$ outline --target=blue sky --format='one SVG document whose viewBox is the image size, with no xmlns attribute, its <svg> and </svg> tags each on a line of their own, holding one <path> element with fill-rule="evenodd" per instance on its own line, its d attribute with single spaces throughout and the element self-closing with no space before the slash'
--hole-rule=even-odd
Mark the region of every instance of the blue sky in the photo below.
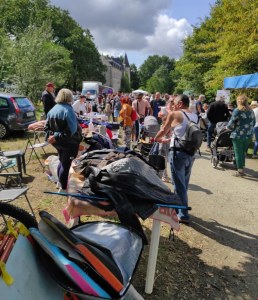
<svg viewBox="0 0 258 300">
<path fill-rule="evenodd" d="M 209 16 L 210 6 L 215 4 L 216 0 L 129 0 L 83 0 L 75 2 L 68 0 L 50 0 L 51 4 L 60 7 L 69 11 L 71 16 L 84 28 L 88 28 L 94 37 L 94 41 L 100 53 L 116 56 L 124 55 L 126 51 L 130 64 L 134 63 L 139 67 L 149 55 L 166 55 L 172 58 L 178 59 L 182 54 L 182 40 L 192 34 L 192 25 L 197 25 L 207 16 Z"/>
<path fill-rule="evenodd" d="M 209 16 L 210 6 L 215 4 L 216 0 L 171 0 L 170 8 L 170 12 L 169 15 L 174 18 L 178 19 L 185 18 L 190 24 L 195 25 L 200 23 L 200 20 L 204 19 L 207 16 Z"/>
</svg>

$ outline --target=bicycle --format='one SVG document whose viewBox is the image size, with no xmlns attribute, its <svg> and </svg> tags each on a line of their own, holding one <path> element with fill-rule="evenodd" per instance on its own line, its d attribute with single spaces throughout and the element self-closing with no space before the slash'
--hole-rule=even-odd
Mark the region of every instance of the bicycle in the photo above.
<svg viewBox="0 0 258 300">
<path fill-rule="evenodd" d="M 50 298 L 53 299 L 86 299 L 90 300 L 99 299 L 122 299 L 124 300 L 143 299 L 129 283 L 139 260 L 142 249 L 142 239 L 138 235 L 119 223 L 105 222 L 91 222 L 82 224 L 71 230 L 68 229 L 51 215 L 45 212 L 40 213 L 42 221 L 38 224 L 35 218 L 25 211 L 13 205 L 0 202 L 0 214 L 4 219 L 0 226 L 0 249 L 5 248 L 7 238 L 12 240 L 12 246 L 15 245 L 15 237 L 8 233 L 8 219 L 12 219 L 13 223 L 12 228 L 18 232 L 16 225 L 20 223 L 30 229 L 29 236 L 33 245 L 33 251 L 35 251 L 41 263 L 44 264 L 47 270 L 54 279 L 54 281 L 50 281 L 52 285 L 60 285 L 64 292 L 64 296 L 59 298 Z M 117 252 L 119 248 L 125 241 L 135 238 L 134 242 L 130 242 L 134 250 L 133 256 L 137 256 L 134 262 L 132 258 L 124 262 L 117 255 L 111 252 Z M 108 243 L 114 235 L 119 236 L 119 247 L 116 239 L 115 245 L 108 247 L 99 241 L 96 241 L 98 235 Z M 0 261 L 6 263 L 12 250 L 10 246 L 6 252 L 3 261 L 2 254 L 0 251 Z M 55 241 L 59 231 L 61 237 L 61 241 L 58 245 L 52 244 L 51 236 Z M 128 245 L 124 245 L 125 251 L 124 256 L 130 257 L 130 246 L 127 250 Z M 88 237 L 88 236 L 97 230 L 95 236 Z M 76 251 L 71 251 L 73 250 L 71 244 L 75 245 Z M 81 276 L 79 280 L 75 272 Z M 105 231 L 104 235 L 98 231 Z M 40 299 L 39 293 L 36 299 Z M 77 230 L 78 236 L 74 235 Z M 47 238 L 43 235 L 46 234 Z"/>
</svg>

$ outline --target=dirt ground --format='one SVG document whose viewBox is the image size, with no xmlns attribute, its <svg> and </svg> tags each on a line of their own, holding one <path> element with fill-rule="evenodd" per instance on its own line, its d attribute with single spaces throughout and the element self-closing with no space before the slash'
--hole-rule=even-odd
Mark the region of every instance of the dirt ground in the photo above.
<svg viewBox="0 0 258 300">
<path fill-rule="evenodd" d="M 239 178 L 233 176 L 233 167 L 231 163 L 220 165 L 215 169 L 211 166 L 208 152 L 202 151 L 202 156 L 197 156 L 192 173 L 189 192 L 190 205 L 192 209 L 190 226 L 182 225 L 180 231 L 175 234 L 174 240 L 168 240 L 169 228 L 165 223 L 162 227 L 153 294 L 149 295 L 144 294 L 146 270 L 148 255 L 148 245 L 144 250 L 141 261 L 133 279 L 133 284 L 140 294 L 147 300 L 196 299 L 258 299 L 258 199 L 257 195 L 258 185 L 258 160 L 248 158 L 246 162 L 246 169 L 247 177 Z M 36 212 L 45 209 L 63 221 L 62 211 L 66 203 L 66 198 L 42 193 L 46 190 L 56 191 L 54 183 L 50 182 L 37 161 L 34 154 L 27 167 L 27 173 L 24 177 L 24 181 L 30 188 L 28 195 Z M 16 137 L 0 142 L 0 147 L 4 150 L 24 149 L 27 141 L 21 137 Z M 151 219 L 142 222 L 148 238 L 150 237 Z M 55 149 L 50 146 L 46 146 L 47 155 L 56 154 Z M 15 203 L 27 208 L 25 203 L 20 200 Z M 28 160 L 29 149 L 25 155 Z M 44 160 L 44 155 L 42 155 L 42 163 Z"/>
</svg>

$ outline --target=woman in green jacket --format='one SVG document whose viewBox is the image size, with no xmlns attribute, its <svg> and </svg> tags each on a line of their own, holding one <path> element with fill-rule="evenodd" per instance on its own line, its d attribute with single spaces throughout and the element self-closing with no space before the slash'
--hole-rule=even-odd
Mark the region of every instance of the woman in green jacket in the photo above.
<svg viewBox="0 0 258 300">
<path fill-rule="evenodd" d="M 255 123 L 255 116 L 253 110 L 249 107 L 248 102 L 248 98 L 244 95 L 239 95 L 237 98 L 237 108 L 233 112 L 230 120 L 227 126 L 228 129 L 233 130 L 230 136 L 232 140 L 234 149 L 236 163 L 237 167 L 237 171 L 235 175 L 238 177 L 240 176 L 244 176 L 243 168 L 245 167 L 245 158 L 246 152 L 252 140 L 253 130 Z"/>
</svg>

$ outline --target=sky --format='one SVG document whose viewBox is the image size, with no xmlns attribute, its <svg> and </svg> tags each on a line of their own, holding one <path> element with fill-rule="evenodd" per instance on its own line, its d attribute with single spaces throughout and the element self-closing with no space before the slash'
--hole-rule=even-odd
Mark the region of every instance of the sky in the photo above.
<svg viewBox="0 0 258 300">
<path fill-rule="evenodd" d="M 130 64 L 134 63 L 138 67 L 151 55 L 165 55 L 178 60 L 182 54 L 182 40 L 192 34 L 192 25 L 198 25 L 205 17 L 209 15 L 211 5 L 215 4 L 216 0 L 77 0 L 73 1 L 69 0 L 50 0 L 50 4 L 69 11 L 71 16 L 82 28 L 89 29 L 94 39 L 95 44 L 101 54 L 106 54 L 117 57 L 126 53 Z"/>
</svg>

